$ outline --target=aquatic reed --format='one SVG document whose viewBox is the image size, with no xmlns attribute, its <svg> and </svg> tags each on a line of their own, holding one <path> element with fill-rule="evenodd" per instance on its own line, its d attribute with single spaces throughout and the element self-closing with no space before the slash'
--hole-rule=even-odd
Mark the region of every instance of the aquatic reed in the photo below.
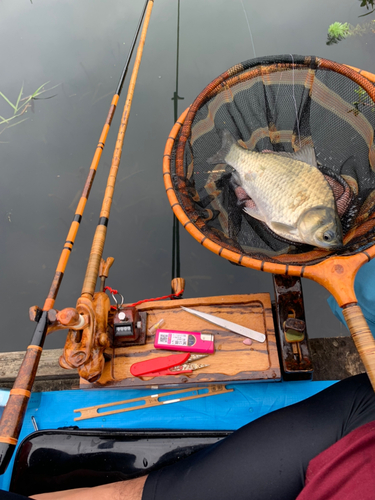
<svg viewBox="0 0 375 500">
<path fill-rule="evenodd" d="M 33 101 L 37 99 L 49 99 L 55 97 L 57 94 L 48 97 L 40 98 L 40 95 L 57 87 L 58 85 L 47 89 L 43 88 L 50 82 L 46 82 L 42 85 L 30 95 L 22 98 L 23 92 L 23 84 L 22 86 L 15 103 L 11 103 L 13 102 L 0 91 L 0 95 L 3 99 L 13 110 L 13 115 L 7 118 L 0 115 L 0 126 L 5 124 L 4 129 L 0 130 L 0 134 L 5 130 L 21 123 L 27 120 L 27 118 L 19 119 L 32 105 Z"/>
</svg>

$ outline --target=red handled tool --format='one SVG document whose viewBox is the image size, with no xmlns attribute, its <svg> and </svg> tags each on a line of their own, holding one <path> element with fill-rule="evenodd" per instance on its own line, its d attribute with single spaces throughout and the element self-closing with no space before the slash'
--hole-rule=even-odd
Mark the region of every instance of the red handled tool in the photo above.
<svg viewBox="0 0 375 500">
<path fill-rule="evenodd" d="M 210 365 L 204 364 L 191 364 L 189 363 L 208 356 L 204 354 L 194 354 L 184 353 L 182 354 L 178 354 L 162 357 L 153 358 L 153 359 L 135 363 L 130 368 L 131 375 L 138 377 L 147 376 L 156 377 L 154 376 L 177 375 L 184 373 L 191 373 L 196 370 Z"/>
</svg>

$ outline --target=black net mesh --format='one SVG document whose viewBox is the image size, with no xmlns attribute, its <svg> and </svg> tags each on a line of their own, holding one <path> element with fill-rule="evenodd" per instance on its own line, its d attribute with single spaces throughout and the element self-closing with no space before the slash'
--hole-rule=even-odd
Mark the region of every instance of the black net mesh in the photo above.
<svg viewBox="0 0 375 500">
<path fill-rule="evenodd" d="M 374 130 L 375 124 L 375 104 L 367 91 L 352 79 L 333 70 L 320 67 L 318 59 L 287 55 L 249 61 L 228 70 L 226 77 L 218 84 L 209 86 L 197 99 L 199 105 L 194 112 L 186 143 L 177 136 L 172 155 L 171 170 L 175 193 L 187 216 L 204 235 L 224 247 L 258 259 L 279 262 L 281 256 L 287 254 L 289 263 L 312 263 L 326 257 L 327 251 L 312 252 L 313 247 L 305 244 L 287 241 L 274 233 L 262 222 L 246 214 L 240 204 L 231 179 L 233 168 L 225 164 L 212 165 L 207 162 L 221 147 L 221 130 L 229 130 L 240 145 L 254 151 L 293 152 L 308 144 L 314 147 L 319 167 L 333 191 L 344 234 L 344 246 L 333 253 L 349 255 L 372 244 L 374 237 L 375 216 L 374 212 L 375 162 Z M 183 164 L 177 160 L 183 153 Z"/>
</svg>

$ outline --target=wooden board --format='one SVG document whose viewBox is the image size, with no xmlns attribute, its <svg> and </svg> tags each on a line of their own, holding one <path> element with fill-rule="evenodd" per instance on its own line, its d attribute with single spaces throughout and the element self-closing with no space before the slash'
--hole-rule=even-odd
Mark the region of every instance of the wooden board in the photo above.
<svg viewBox="0 0 375 500">
<path fill-rule="evenodd" d="M 163 329 L 204 332 L 215 334 L 215 353 L 199 361 L 209 366 L 188 374 L 157 377 L 133 377 L 130 372 L 130 367 L 133 363 L 180 352 L 154 349 L 154 335 L 147 334 L 146 344 L 142 346 L 134 346 L 107 350 L 106 355 L 109 359 L 106 363 L 102 376 L 96 383 L 90 384 L 82 379 L 80 383 L 81 388 L 116 387 L 125 387 L 132 388 L 194 384 L 225 383 L 245 381 L 280 380 L 280 372 L 270 298 L 269 294 L 254 294 L 250 295 L 234 295 L 144 303 L 138 307 L 140 313 L 145 313 L 147 330 L 161 319 L 164 319 Z M 261 343 L 254 341 L 250 347 L 243 344 L 244 337 L 228 331 L 181 310 L 180 306 L 192 307 L 266 334 L 266 341 Z"/>
</svg>

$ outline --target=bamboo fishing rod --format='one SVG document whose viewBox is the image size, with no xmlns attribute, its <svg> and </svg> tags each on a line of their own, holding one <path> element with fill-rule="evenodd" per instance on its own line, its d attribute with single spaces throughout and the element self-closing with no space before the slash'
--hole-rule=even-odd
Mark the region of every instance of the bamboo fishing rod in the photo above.
<svg viewBox="0 0 375 500">
<path fill-rule="evenodd" d="M 27 349 L 4 411 L 0 423 L 0 475 L 6 471 L 18 441 L 19 436 L 42 352 L 45 339 L 50 321 L 48 312 L 53 308 L 77 233 L 90 192 L 106 140 L 126 76 L 142 23 L 147 11 L 152 10 L 153 0 L 146 0 L 136 30 L 117 88 L 112 100 L 106 121 L 102 130 L 99 140 L 82 193 L 61 254 L 50 289 L 42 310 L 37 310 L 34 318 L 37 323 L 30 344 Z M 129 93 L 126 103 L 128 103 Z"/>
<path fill-rule="evenodd" d="M 180 245 L 179 226 L 179 222 L 177 218 L 173 212 L 172 248 L 172 283 L 175 278 L 180 278 Z M 176 88 L 172 99 L 174 102 L 174 123 L 176 123 L 178 119 L 178 100 L 182 100 L 185 98 L 178 96 L 179 88 L 178 90 L 179 76 L 179 41 L 180 37 L 179 33 L 180 29 L 180 0 L 178 0 L 177 15 L 177 43 L 176 66 Z M 176 292 L 175 291 L 172 287 L 172 292 Z"/>
</svg>

